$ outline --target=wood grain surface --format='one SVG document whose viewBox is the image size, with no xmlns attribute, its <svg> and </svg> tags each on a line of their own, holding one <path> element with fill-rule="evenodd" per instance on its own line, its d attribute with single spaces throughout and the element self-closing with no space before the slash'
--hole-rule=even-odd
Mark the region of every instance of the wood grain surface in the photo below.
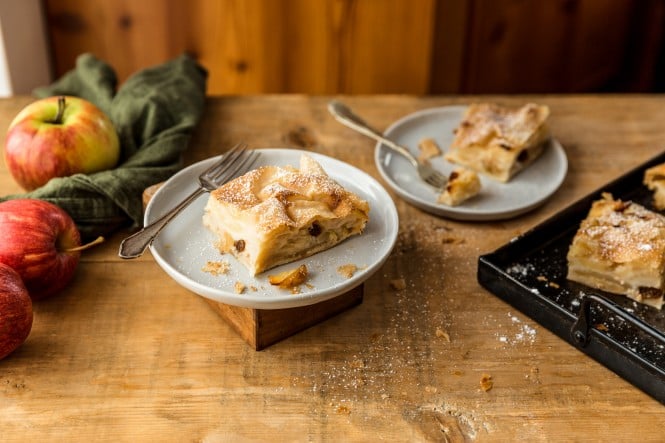
<svg viewBox="0 0 665 443">
<path fill-rule="evenodd" d="M 419 109 L 484 100 L 513 105 L 533 101 L 551 106 L 551 128 L 569 156 L 570 168 L 562 188 L 541 207 L 519 218 L 500 222 L 464 223 L 431 216 L 409 205 L 392 193 L 400 215 L 399 240 L 387 263 L 365 283 L 364 303 L 257 353 L 201 298 L 172 281 L 149 254 L 126 262 L 116 256 L 124 231 L 84 254 L 74 281 L 63 293 L 35 304 L 34 328 L 25 345 L 0 363 L 0 440 L 5 441 L 442 441 L 663 441 L 664 406 L 479 286 L 476 279 L 477 259 L 629 169 L 660 153 L 665 146 L 665 98 L 658 96 L 543 96 L 425 97 L 384 95 L 339 97 L 381 130 L 399 118 Z M 373 158 L 374 143 L 337 123 L 325 110 L 330 96 L 274 95 L 246 97 L 212 97 L 184 159 L 187 164 L 215 155 L 242 139 L 257 148 L 285 147 L 302 148 L 337 158 L 360 168 L 380 180 Z M 13 116 L 32 99 L 20 97 L 0 100 L 0 125 L 3 134 Z M 2 163 L 0 170 L 0 191 L 4 195 L 20 191 Z M 493 387 L 485 392 L 479 383 L 490 375 Z M 397 291 L 390 282 L 403 278 L 407 287 Z"/>
<path fill-rule="evenodd" d="M 665 7 L 661 0 L 603 0 L 530 2 L 511 0 L 315 0 L 152 0 L 130 1 L 106 0 L 44 0 L 45 20 L 51 45 L 54 75 L 58 77 L 74 67 L 77 56 L 88 51 L 109 62 L 115 68 L 121 81 L 139 70 L 187 52 L 209 70 L 209 94 L 288 93 L 329 94 L 405 93 L 414 94 L 623 91 L 651 91 L 659 81 Z"/>
</svg>

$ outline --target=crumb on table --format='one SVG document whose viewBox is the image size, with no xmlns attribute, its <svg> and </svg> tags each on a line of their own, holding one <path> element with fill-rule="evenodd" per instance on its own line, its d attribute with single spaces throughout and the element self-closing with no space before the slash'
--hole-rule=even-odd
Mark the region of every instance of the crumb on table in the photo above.
<svg viewBox="0 0 665 443">
<path fill-rule="evenodd" d="M 484 374 L 481 376 L 480 383 L 480 387 L 485 393 L 493 388 L 493 383 L 492 376 L 488 374 Z"/>
<path fill-rule="evenodd" d="M 405 278 L 397 278 L 399 279 L 394 279 L 390 281 L 390 285 L 393 289 L 398 290 L 402 290 L 406 288 L 406 283 L 404 279 Z"/>
<path fill-rule="evenodd" d="M 435 333 L 436 335 L 436 337 L 445 339 L 448 342 L 450 342 L 450 337 L 448 333 L 442 329 L 441 328 L 437 328 Z"/>
</svg>

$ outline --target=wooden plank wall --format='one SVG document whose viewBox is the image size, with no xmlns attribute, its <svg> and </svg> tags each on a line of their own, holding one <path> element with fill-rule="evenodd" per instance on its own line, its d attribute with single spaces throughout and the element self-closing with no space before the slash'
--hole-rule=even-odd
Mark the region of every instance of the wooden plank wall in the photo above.
<svg viewBox="0 0 665 443">
<path fill-rule="evenodd" d="M 58 76 L 72 68 L 78 54 L 90 51 L 114 66 L 121 81 L 139 69 L 162 62 L 187 51 L 209 70 L 209 95 L 270 93 L 351 94 L 391 93 L 430 94 L 452 93 L 575 92 L 614 90 L 639 91 L 651 88 L 662 38 L 663 2 L 659 0 L 537 0 L 186 0 L 45 0 L 46 16 L 53 54 L 54 73 Z"/>
</svg>

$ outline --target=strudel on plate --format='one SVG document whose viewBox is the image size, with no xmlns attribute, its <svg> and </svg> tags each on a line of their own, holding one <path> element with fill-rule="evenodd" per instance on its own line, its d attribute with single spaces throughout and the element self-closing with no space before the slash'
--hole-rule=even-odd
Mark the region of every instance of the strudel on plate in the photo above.
<svg viewBox="0 0 665 443">
<path fill-rule="evenodd" d="M 537 159 L 542 153 L 550 137 L 547 121 L 550 112 L 548 107 L 531 103 L 516 109 L 504 107 L 490 103 L 470 104 L 466 110 L 461 122 L 454 131 L 455 135 L 452 143 L 445 157 L 448 161 L 467 167 L 501 182 L 507 182 L 516 174 Z"/>
<path fill-rule="evenodd" d="M 594 201 L 587 216 L 582 222 L 572 241 L 567 255 L 568 265 L 568 279 L 609 292 L 625 295 L 637 301 L 661 309 L 663 302 L 663 293 L 665 286 L 665 217 L 631 201 L 615 200 L 610 194 L 604 193 L 601 199 Z"/>
<path fill-rule="evenodd" d="M 220 252 L 232 254 L 255 275 L 273 267 L 307 257 L 336 245 L 351 236 L 362 233 L 369 219 L 369 204 L 354 193 L 347 190 L 331 178 L 311 156 L 303 155 L 300 160 L 299 170 L 294 167 L 264 166 L 251 171 L 227 183 L 211 193 L 204 211 L 203 224 L 218 236 L 216 245 Z"/>
</svg>

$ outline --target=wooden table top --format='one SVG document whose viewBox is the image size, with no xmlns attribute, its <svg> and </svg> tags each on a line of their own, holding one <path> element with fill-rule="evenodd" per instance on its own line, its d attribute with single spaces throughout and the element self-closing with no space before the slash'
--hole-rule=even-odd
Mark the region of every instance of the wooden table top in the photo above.
<svg viewBox="0 0 665 443">
<path fill-rule="evenodd" d="M 462 97 L 360 96 L 340 97 L 377 128 L 384 129 L 397 119 L 420 109 L 481 100 L 517 105 L 531 100 L 551 106 L 551 129 L 566 150 L 570 168 L 562 188 L 540 208 L 514 219 L 496 222 L 459 222 L 432 216 L 400 200 L 386 185 L 398 208 L 400 219 L 398 243 L 385 265 L 366 282 L 363 303 L 264 350 L 255 352 L 204 300 L 170 279 L 149 254 L 130 262 L 117 257 L 119 242 L 129 232 L 121 232 L 84 254 L 73 283 L 61 294 L 36 303 L 32 334 L 21 348 L 0 362 L 0 439 L 7 441 L 427 441 L 630 441 L 663 441 L 664 406 L 481 287 L 476 280 L 477 256 L 491 251 L 609 181 L 663 151 L 665 143 L 665 96 L 558 96 Z M 242 139 L 255 148 L 294 147 L 329 155 L 359 167 L 384 184 L 373 161 L 374 142 L 338 124 L 325 109 L 330 97 L 276 96 L 211 98 L 185 158 L 187 164 L 207 158 Z M 33 99 L 19 97 L 0 100 L 0 126 L 3 132 L 16 113 Z M 4 195 L 20 191 L 2 163 L 0 167 L 0 191 Z M 478 385 L 483 374 L 491 374 L 493 389 L 484 392 Z M 396 291 L 389 282 L 404 277 L 407 287 Z"/>
</svg>

